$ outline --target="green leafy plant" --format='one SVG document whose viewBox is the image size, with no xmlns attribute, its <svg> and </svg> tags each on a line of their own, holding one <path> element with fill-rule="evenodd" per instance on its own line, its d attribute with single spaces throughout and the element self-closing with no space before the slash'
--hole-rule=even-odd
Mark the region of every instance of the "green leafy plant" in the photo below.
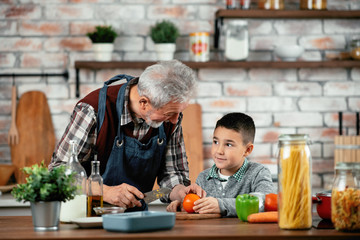
<svg viewBox="0 0 360 240">
<path fill-rule="evenodd" d="M 114 29 L 113 30 L 112 26 L 96 26 L 94 32 L 87 33 L 87 35 L 91 40 L 94 43 L 113 43 L 116 37 L 118 36 Z"/>
<path fill-rule="evenodd" d="M 159 22 L 155 24 L 155 25 L 151 27 L 151 37 L 154 43 L 175 43 L 177 38 L 179 35 L 179 30 L 176 26 L 176 25 L 169 21 L 164 20 L 161 22 Z"/>
<path fill-rule="evenodd" d="M 78 187 L 74 184 L 76 180 L 74 173 L 70 174 L 69 175 L 65 174 L 66 169 L 65 165 L 60 166 L 55 168 L 51 171 L 48 170 L 43 160 L 40 165 L 36 164 L 30 167 L 25 167 L 21 170 L 29 176 L 26 179 L 26 183 L 18 184 L 11 192 L 15 199 L 20 202 L 21 201 L 37 202 L 40 201 L 64 201 L 70 200 L 74 198 Z"/>
</svg>

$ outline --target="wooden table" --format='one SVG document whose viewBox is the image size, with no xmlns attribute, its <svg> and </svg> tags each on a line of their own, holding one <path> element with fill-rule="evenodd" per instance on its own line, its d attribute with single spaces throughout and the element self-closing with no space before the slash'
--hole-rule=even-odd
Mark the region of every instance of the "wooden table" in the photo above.
<svg viewBox="0 0 360 240">
<path fill-rule="evenodd" d="M 205 219 L 207 220 L 177 220 L 173 229 L 167 230 L 139 233 L 131 233 L 109 232 L 101 228 L 93 229 L 82 229 L 74 224 L 60 224 L 60 231 L 50 232 L 36 232 L 33 230 L 32 219 L 28 216 L 2 216 L 0 219 L 0 239 L 4 240 L 7 239 L 184 239 L 188 240 L 195 239 L 263 239 L 342 239 L 360 239 L 360 233 L 349 233 L 339 232 L 333 229 L 327 229 L 293 230 L 280 230 L 277 224 L 254 224 L 244 223 L 235 218 Z"/>
</svg>

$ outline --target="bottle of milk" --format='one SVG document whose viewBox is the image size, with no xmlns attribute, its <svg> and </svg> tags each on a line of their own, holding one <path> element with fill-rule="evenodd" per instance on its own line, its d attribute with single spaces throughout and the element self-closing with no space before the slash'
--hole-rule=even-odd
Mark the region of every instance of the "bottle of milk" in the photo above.
<svg viewBox="0 0 360 240">
<path fill-rule="evenodd" d="M 74 140 L 70 140 L 70 157 L 67 163 L 67 168 L 65 173 L 68 174 L 75 172 L 75 179 L 76 179 L 75 183 L 78 188 L 77 193 L 74 199 L 64 202 L 63 201 L 61 205 L 60 216 L 60 222 L 70 222 L 76 218 L 86 217 L 87 197 L 86 191 L 87 175 L 85 170 L 79 162 L 77 155 L 78 155 L 77 150 L 77 142 Z"/>
<path fill-rule="evenodd" d="M 229 21 L 226 27 L 225 53 L 225 57 L 227 60 L 234 61 L 244 60 L 248 57 L 249 51 L 249 43 L 248 36 L 247 21 L 241 20 L 233 20 Z"/>
</svg>

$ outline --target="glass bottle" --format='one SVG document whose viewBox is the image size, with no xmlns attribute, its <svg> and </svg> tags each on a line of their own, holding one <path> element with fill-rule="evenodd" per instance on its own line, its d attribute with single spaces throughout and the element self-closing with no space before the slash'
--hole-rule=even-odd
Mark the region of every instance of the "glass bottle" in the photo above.
<svg viewBox="0 0 360 240">
<path fill-rule="evenodd" d="M 259 9 L 274 10 L 280 10 L 284 9 L 284 0 L 259 0 L 258 3 L 258 7 Z"/>
<path fill-rule="evenodd" d="M 281 229 L 310 229 L 312 225 L 312 207 L 311 184 L 312 160 L 309 147 L 310 141 L 309 136 L 304 134 L 286 134 L 279 137 L 278 162 L 278 203 L 279 219 L 278 224 Z"/>
<path fill-rule="evenodd" d="M 360 163 L 351 162 L 339 162 L 335 167 L 335 178 L 332 190 L 331 203 L 331 219 L 335 228 L 340 231 L 360 231 L 360 188 L 358 180 L 358 176 L 360 167 Z"/>
<path fill-rule="evenodd" d="M 227 60 L 234 61 L 244 60 L 248 57 L 249 51 L 249 43 L 248 36 L 247 21 L 239 20 L 231 20 L 233 21 L 229 21 L 226 27 L 225 53 L 225 57 Z"/>
<path fill-rule="evenodd" d="M 326 10 L 327 8 L 327 0 L 301 0 L 300 3 L 300 9 L 303 10 Z"/>
<path fill-rule="evenodd" d="M 350 54 L 351 58 L 353 58 L 355 60 L 360 60 L 360 38 L 356 38 L 358 39 L 353 39 L 350 44 Z"/>
<path fill-rule="evenodd" d="M 87 175 L 85 170 L 79 162 L 77 155 L 77 142 L 74 140 L 70 140 L 70 157 L 68 161 L 66 166 L 66 170 L 65 174 L 75 173 L 75 179 L 76 179 L 75 183 L 78 189 L 75 198 L 66 202 L 61 202 L 60 219 L 61 222 L 70 222 L 76 218 L 86 217 L 86 187 Z"/>
<path fill-rule="evenodd" d="M 92 169 L 91 174 L 88 180 L 88 187 L 87 208 L 87 217 L 92 217 L 97 215 L 93 209 L 96 207 L 103 207 L 103 180 L 100 174 L 99 167 L 100 169 L 100 163 L 97 159 L 97 155 L 95 153 L 94 157 L 94 161 L 91 162 Z"/>
</svg>

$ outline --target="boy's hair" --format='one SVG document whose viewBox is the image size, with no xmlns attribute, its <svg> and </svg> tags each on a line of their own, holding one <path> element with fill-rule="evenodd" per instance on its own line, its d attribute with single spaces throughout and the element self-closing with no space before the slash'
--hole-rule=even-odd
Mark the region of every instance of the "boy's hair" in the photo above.
<svg viewBox="0 0 360 240">
<path fill-rule="evenodd" d="M 222 127 L 233 130 L 239 132 L 242 136 L 243 140 L 243 144 L 246 145 L 250 142 L 252 143 L 254 142 L 255 132 L 255 125 L 253 119 L 249 116 L 243 113 L 237 112 L 233 112 L 235 113 L 229 113 L 225 115 L 219 120 L 217 122 L 215 128 Z"/>
</svg>

